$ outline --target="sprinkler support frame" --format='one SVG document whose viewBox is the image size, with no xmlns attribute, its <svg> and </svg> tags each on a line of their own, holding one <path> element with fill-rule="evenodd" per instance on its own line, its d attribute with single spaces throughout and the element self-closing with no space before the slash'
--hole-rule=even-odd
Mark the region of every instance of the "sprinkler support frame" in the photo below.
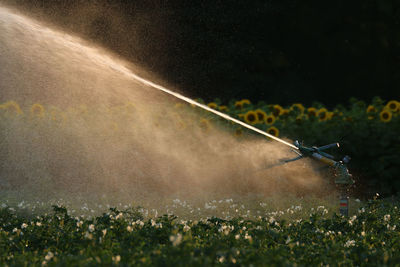
<svg viewBox="0 0 400 267">
<path fill-rule="evenodd" d="M 301 159 L 306 157 L 310 157 L 327 165 L 334 168 L 336 177 L 334 182 L 339 189 L 340 195 L 340 204 L 339 208 L 340 214 L 344 216 L 348 216 L 348 208 L 349 198 L 348 194 L 349 188 L 356 182 L 352 179 L 352 175 L 348 172 L 347 164 L 351 158 L 349 156 L 345 156 L 341 161 L 335 161 L 333 156 L 322 151 L 334 147 L 339 147 L 339 143 L 335 143 L 319 147 L 314 146 L 312 147 L 307 147 L 302 144 L 297 140 L 293 143 L 299 150 L 291 150 L 298 155 L 297 157 L 292 159 L 284 160 L 287 163 Z"/>
</svg>

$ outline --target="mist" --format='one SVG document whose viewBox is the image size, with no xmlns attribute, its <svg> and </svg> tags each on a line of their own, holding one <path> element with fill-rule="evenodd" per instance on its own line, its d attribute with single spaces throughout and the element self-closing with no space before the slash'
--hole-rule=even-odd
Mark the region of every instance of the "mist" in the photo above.
<svg viewBox="0 0 400 267">
<path fill-rule="evenodd" d="M 12 10 L 0 7 L 0 102 L 14 101 L 21 106 L 24 115 L 16 115 L 1 109 L 1 146 L 0 190 L 22 198 L 29 196 L 44 199 L 61 195 L 67 199 L 85 198 L 89 201 L 105 195 L 109 200 L 122 199 L 128 202 L 139 202 L 144 199 L 161 199 L 178 197 L 184 199 L 207 199 L 256 195 L 268 196 L 293 194 L 299 196 L 310 195 L 323 195 L 332 189 L 323 174 L 308 160 L 282 164 L 282 159 L 293 157 L 289 147 L 264 137 L 245 132 L 240 138 L 233 135 L 237 126 L 161 92 L 132 78 L 127 73 L 143 73 L 143 69 L 88 41 L 52 28 L 45 24 L 23 16 Z M 40 104 L 45 112 L 37 114 L 31 108 L 34 103 Z"/>
</svg>

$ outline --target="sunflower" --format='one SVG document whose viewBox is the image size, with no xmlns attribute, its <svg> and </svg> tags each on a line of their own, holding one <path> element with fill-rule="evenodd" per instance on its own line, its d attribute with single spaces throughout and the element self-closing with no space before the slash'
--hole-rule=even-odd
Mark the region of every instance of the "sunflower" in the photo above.
<svg viewBox="0 0 400 267">
<path fill-rule="evenodd" d="M 175 125 L 178 129 L 182 130 L 186 128 L 186 126 L 185 122 L 181 119 L 177 119 L 176 121 L 175 119 Z"/>
<path fill-rule="evenodd" d="M 174 106 L 174 108 L 179 109 L 183 107 L 183 104 L 181 103 L 176 103 Z"/>
<path fill-rule="evenodd" d="M 309 107 L 307 110 L 307 113 L 309 117 L 316 117 L 317 115 L 317 109 L 313 107 Z"/>
<path fill-rule="evenodd" d="M 218 106 L 215 102 L 211 102 L 207 104 L 207 106 L 213 109 L 217 109 L 218 107 Z"/>
<path fill-rule="evenodd" d="M 239 101 L 236 101 L 234 105 L 235 109 L 240 109 L 238 110 L 244 109 L 242 108 L 248 105 L 252 105 L 251 104 L 250 100 L 246 99 L 243 99 Z"/>
<path fill-rule="evenodd" d="M 392 117 L 392 112 L 388 109 L 383 109 L 380 113 L 380 115 L 379 113 L 380 119 L 381 121 L 386 123 L 387 122 L 391 121 Z"/>
<path fill-rule="evenodd" d="M 211 127 L 211 125 L 209 121 L 210 120 L 204 119 L 206 118 L 201 118 L 199 122 L 199 126 L 204 132 L 208 132 Z"/>
<path fill-rule="evenodd" d="M 371 105 L 370 104 L 367 108 L 366 113 L 373 113 L 377 112 L 377 108 L 376 110 L 375 106 Z"/>
<path fill-rule="evenodd" d="M 125 111 L 129 114 L 135 113 L 136 109 L 135 104 L 131 102 L 129 102 L 125 104 Z M 175 106 L 176 108 L 177 103 Z"/>
<path fill-rule="evenodd" d="M 258 123 L 258 117 L 256 112 L 252 111 L 248 111 L 244 116 L 244 119 L 246 123 L 253 125 L 257 123 Z"/>
<path fill-rule="evenodd" d="M 283 109 L 280 115 L 283 116 L 281 115 L 285 115 L 289 114 L 290 110 L 288 109 Z"/>
<path fill-rule="evenodd" d="M 243 105 L 241 101 L 236 101 L 234 105 L 235 109 L 241 110 L 243 107 Z"/>
<path fill-rule="evenodd" d="M 14 101 L 9 101 L 5 103 L 0 105 L 0 109 L 5 110 L 5 112 L 9 113 L 13 113 L 18 115 L 22 115 L 23 113 L 23 112 L 18 104 Z"/>
<path fill-rule="evenodd" d="M 386 105 L 385 108 L 390 110 L 391 112 L 395 112 L 400 110 L 400 102 L 399 102 L 395 100 L 393 100 L 389 101 Z"/>
<path fill-rule="evenodd" d="M 40 104 L 38 103 L 34 103 L 36 104 L 33 104 L 30 110 L 30 111 L 33 116 L 42 117 L 44 116 L 45 111 L 44 107 Z"/>
<path fill-rule="evenodd" d="M 296 123 L 300 124 L 302 121 L 306 119 L 306 115 L 302 114 L 301 114 L 297 116 L 295 120 L 296 122 Z"/>
<path fill-rule="evenodd" d="M 322 108 L 318 110 L 316 114 L 317 118 L 318 116 L 319 121 L 323 121 L 327 120 L 328 116 L 328 110 L 326 108 Z"/>
<path fill-rule="evenodd" d="M 273 126 L 269 128 L 265 131 L 268 133 L 276 137 L 279 137 L 279 130 L 275 127 Z"/>
<path fill-rule="evenodd" d="M 299 114 L 303 114 L 305 109 L 305 107 L 300 103 L 296 103 L 294 104 L 290 107 L 290 111 L 291 110 L 301 113 Z"/>
<path fill-rule="evenodd" d="M 239 128 L 235 129 L 234 135 L 237 137 L 239 137 L 243 135 L 243 131 L 242 128 Z"/>
<path fill-rule="evenodd" d="M 334 112 L 327 112 L 327 120 L 331 120 L 333 118 L 335 114 Z"/>
<path fill-rule="evenodd" d="M 272 112 L 275 117 L 277 117 L 283 113 L 283 109 L 282 106 L 281 106 L 277 104 L 275 106 L 274 104 L 272 108 L 273 110 Z"/>
<path fill-rule="evenodd" d="M 256 110 L 255 111 L 257 115 L 258 121 L 259 122 L 265 122 L 265 120 L 267 116 L 267 115 L 263 110 L 259 109 L 258 109 Z"/>
<path fill-rule="evenodd" d="M 219 106 L 219 110 L 222 112 L 226 112 L 225 113 L 229 112 L 229 108 L 227 106 L 223 105 L 221 106 Z"/>
<path fill-rule="evenodd" d="M 247 105 L 251 105 L 251 104 L 250 100 L 246 99 L 242 99 L 241 102 L 243 107 Z"/>
<path fill-rule="evenodd" d="M 265 122 L 267 125 L 271 125 L 275 123 L 276 119 L 274 115 L 272 114 L 270 115 L 269 115 L 266 117 Z"/>
</svg>

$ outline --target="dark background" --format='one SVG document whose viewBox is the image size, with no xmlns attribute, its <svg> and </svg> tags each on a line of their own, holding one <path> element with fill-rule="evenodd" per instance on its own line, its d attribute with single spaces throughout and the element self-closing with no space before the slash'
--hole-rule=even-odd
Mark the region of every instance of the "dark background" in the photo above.
<svg viewBox="0 0 400 267">
<path fill-rule="evenodd" d="M 309 105 L 314 101 L 319 101 L 329 106 L 347 102 L 351 96 L 367 101 L 378 95 L 387 100 L 400 97 L 400 0 L 376 0 L 330 1 L 310 0 L 194 1 L 140 0 L 136 1 L 74 0 L 1 0 L 6 4 L 17 7 L 27 14 L 52 23 L 101 44 L 133 62 L 158 75 L 168 84 L 178 88 L 190 97 L 200 97 L 208 101 L 218 97 L 225 102 L 231 99 L 248 98 L 254 102 L 262 100 L 268 103 L 288 104 L 298 102 Z"/>
</svg>

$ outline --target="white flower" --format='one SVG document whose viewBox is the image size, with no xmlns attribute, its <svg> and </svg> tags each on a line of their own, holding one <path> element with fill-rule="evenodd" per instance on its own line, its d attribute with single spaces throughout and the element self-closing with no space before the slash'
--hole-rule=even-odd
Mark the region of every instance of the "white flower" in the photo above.
<svg viewBox="0 0 400 267">
<path fill-rule="evenodd" d="M 127 227 L 127 231 L 130 232 L 134 231 L 133 230 L 133 228 L 132 227 L 128 225 Z"/>
<path fill-rule="evenodd" d="M 89 232 L 93 232 L 95 229 L 95 228 L 94 224 L 90 224 L 88 228 Z"/>
<path fill-rule="evenodd" d="M 236 236 L 235 234 L 235 238 L 237 241 L 240 237 L 240 235 L 238 233 Z"/>
<path fill-rule="evenodd" d="M 117 256 L 113 256 L 112 259 L 117 265 L 120 261 L 121 260 L 121 256 L 119 255 L 115 255 Z"/>
<path fill-rule="evenodd" d="M 186 232 L 190 230 L 191 228 L 187 225 L 186 224 L 183 228 L 183 231 Z"/>
<path fill-rule="evenodd" d="M 384 221 L 389 221 L 391 217 L 390 214 L 386 214 L 385 216 L 384 214 Z"/>
<path fill-rule="evenodd" d="M 271 224 L 275 222 L 276 221 L 274 217 L 270 217 L 269 222 Z"/>
<path fill-rule="evenodd" d="M 344 247 L 356 246 L 355 245 L 355 240 L 348 240 L 344 245 Z"/>
<path fill-rule="evenodd" d="M 22 229 L 26 228 L 28 225 L 26 223 L 22 223 L 21 228 Z"/>
<path fill-rule="evenodd" d="M 85 238 L 91 240 L 93 239 L 93 235 L 91 233 L 87 232 L 85 234 Z"/>
<path fill-rule="evenodd" d="M 120 213 L 114 218 L 117 220 L 123 217 L 123 215 L 124 214 Z"/>
<path fill-rule="evenodd" d="M 248 235 L 248 233 L 246 233 L 244 238 L 247 240 L 249 240 L 251 243 L 252 239 L 251 235 Z"/>
<path fill-rule="evenodd" d="M 54 256 L 54 255 L 50 250 L 45 257 L 46 262 L 47 261 L 51 260 Z"/>
<path fill-rule="evenodd" d="M 177 235 L 173 235 L 169 237 L 169 239 L 173 246 L 175 246 L 179 245 L 182 241 L 182 236 L 179 232 Z"/>
<path fill-rule="evenodd" d="M 38 227 L 42 226 L 42 223 L 41 222 L 36 222 L 36 226 L 40 226 Z"/>
<path fill-rule="evenodd" d="M 107 231 L 107 229 L 103 229 L 102 231 L 103 235 L 103 237 L 106 235 Z"/>
<path fill-rule="evenodd" d="M 83 221 L 79 221 L 76 223 L 77 227 L 81 227 L 83 225 Z"/>
<path fill-rule="evenodd" d="M 218 261 L 221 263 L 223 263 L 225 261 L 225 257 L 224 256 L 220 256 L 222 257 L 219 257 Z"/>
</svg>

